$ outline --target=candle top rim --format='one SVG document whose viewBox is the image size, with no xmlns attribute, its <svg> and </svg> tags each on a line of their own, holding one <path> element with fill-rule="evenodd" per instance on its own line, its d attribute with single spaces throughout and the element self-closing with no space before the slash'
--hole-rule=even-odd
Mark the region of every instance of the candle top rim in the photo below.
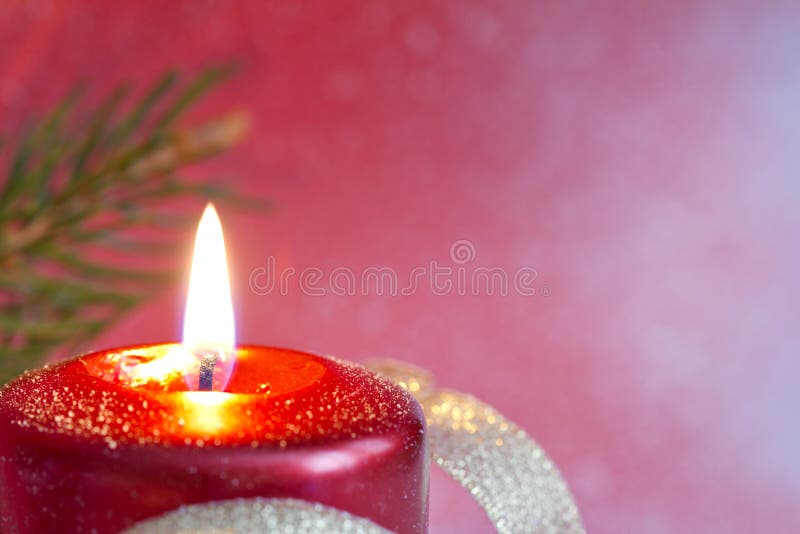
<svg viewBox="0 0 800 534">
<path fill-rule="evenodd" d="M 215 447 L 240 448 L 292 448 L 378 436 L 397 436 L 400 440 L 425 431 L 424 415 L 417 401 L 399 386 L 351 362 L 292 349 L 243 344 L 238 350 L 249 353 L 251 368 L 262 367 L 267 375 L 271 372 L 286 374 L 289 370 L 280 358 L 290 355 L 309 379 L 294 389 L 272 394 L 216 392 L 166 392 L 131 388 L 92 374 L 89 364 L 119 352 L 166 345 L 166 344 L 130 346 L 85 354 L 68 361 L 27 373 L 0 389 L 0 429 L 34 435 L 47 434 L 63 446 L 95 444 L 112 449 L 119 447 L 184 447 L 192 449 Z"/>
</svg>

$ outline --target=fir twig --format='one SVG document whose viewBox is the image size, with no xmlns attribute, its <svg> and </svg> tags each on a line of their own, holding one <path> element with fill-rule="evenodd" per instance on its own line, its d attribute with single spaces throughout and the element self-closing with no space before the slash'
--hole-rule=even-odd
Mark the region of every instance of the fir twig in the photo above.
<svg viewBox="0 0 800 534">
<path fill-rule="evenodd" d="M 229 188 L 212 183 L 189 182 L 177 174 L 187 164 L 213 156 L 237 142 L 248 128 L 247 117 L 238 112 L 187 130 L 177 126 L 184 113 L 210 89 L 230 75 L 230 68 L 207 69 L 181 88 L 177 73 L 169 73 L 154 84 L 139 100 L 125 108 L 129 89 L 122 85 L 92 112 L 80 112 L 80 92 L 73 92 L 47 116 L 26 128 L 14 148 L 0 147 L 0 162 L 7 161 L 8 173 L 0 185 L 0 383 L 37 364 L 57 350 L 78 348 L 176 276 L 157 259 L 175 251 L 196 215 L 179 210 L 173 201 L 191 197 L 218 198 L 241 206 L 264 205 L 259 201 L 240 198 Z M 142 262 L 142 258 L 155 258 L 154 262 Z"/>
</svg>

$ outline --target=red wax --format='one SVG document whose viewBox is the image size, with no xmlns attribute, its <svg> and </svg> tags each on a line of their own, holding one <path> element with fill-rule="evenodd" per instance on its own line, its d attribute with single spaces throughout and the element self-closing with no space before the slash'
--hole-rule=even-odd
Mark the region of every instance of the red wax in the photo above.
<svg viewBox="0 0 800 534">
<path fill-rule="evenodd" d="M 286 497 L 315 501 L 362 516 L 398 533 L 419 533 L 427 530 L 428 472 L 424 416 L 417 402 L 401 388 L 351 364 L 300 352 L 264 347 L 243 347 L 238 350 L 236 364 L 224 391 L 204 392 L 188 391 L 184 377 L 165 375 L 157 379 L 134 382 L 121 369 L 154 361 L 173 346 L 157 345 L 93 353 L 56 366 L 27 373 L 0 390 L 0 533 L 87 532 L 112 533 L 185 504 L 248 497 Z"/>
</svg>

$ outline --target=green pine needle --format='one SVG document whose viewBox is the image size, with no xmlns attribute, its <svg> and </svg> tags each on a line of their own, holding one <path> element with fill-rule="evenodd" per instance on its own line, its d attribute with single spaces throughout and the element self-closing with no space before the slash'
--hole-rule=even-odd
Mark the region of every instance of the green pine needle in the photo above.
<svg viewBox="0 0 800 534">
<path fill-rule="evenodd" d="M 180 129 L 179 121 L 194 103 L 233 72 L 229 67 L 211 68 L 183 85 L 177 72 L 167 73 L 136 101 L 129 102 L 130 87 L 122 85 L 93 110 L 80 107 L 81 91 L 74 91 L 48 115 L 24 128 L 15 146 L 0 145 L 0 163 L 5 162 L 8 170 L 0 185 L 0 384 L 58 352 L 76 350 L 155 292 L 176 280 L 175 261 L 169 261 L 186 239 L 188 228 L 196 222 L 197 214 L 176 208 L 184 198 L 218 199 L 242 207 L 265 207 L 262 201 L 240 197 L 228 188 L 214 183 L 188 182 L 177 173 L 187 164 L 213 156 L 237 142 L 248 127 L 246 117 L 238 113 L 189 129 Z"/>
</svg>

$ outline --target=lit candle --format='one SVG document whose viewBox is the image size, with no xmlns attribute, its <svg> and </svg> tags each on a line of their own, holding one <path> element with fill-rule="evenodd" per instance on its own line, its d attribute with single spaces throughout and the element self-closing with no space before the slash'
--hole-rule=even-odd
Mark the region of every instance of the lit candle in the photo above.
<svg viewBox="0 0 800 534">
<path fill-rule="evenodd" d="M 406 391 L 357 365 L 297 351 L 257 346 L 235 346 L 233 316 L 221 228 L 213 208 L 208 207 L 198 228 L 182 343 L 143 346 L 97 352 L 23 375 L 0 391 L 0 531 L 21 533 L 64 532 L 118 532 L 136 523 L 187 504 L 251 497 L 292 498 L 321 503 L 366 518 L 397 533 L 419 533 L 427 530 L 428 461 L 424 418 L 421 408 Z"/>
</svg>

